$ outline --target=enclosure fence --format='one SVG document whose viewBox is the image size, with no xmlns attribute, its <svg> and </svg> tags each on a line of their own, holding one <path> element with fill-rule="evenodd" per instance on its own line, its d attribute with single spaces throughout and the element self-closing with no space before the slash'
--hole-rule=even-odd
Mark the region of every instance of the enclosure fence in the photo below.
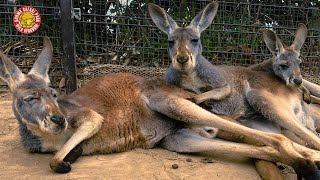
<svg viewBox="0 0 320 180">
<path fill-rule="evenodd" d="M 75 42 L 74 50 L 75 54 L 74 59 L 77 71 L 77 77 L 79 86 L 91 79 L 105 73 L 114 72 L 135 72 L 140 75 L 147 76 L 161 76 L 164 71 L 170 64 L 170 60 L 167 54 L 167 36 L 157 28 L 151 20 L 147 11 L 147 4 L 151 2 L 160 5 L 175 19 L 180 26 L 187 26 L 195 15 L 211 1 L 207 0 L 182 1 L 178 0 L 155 0 L 151 1 L 129 0 L 74 0 L 70 11 L 74 28 L 71 41 Z M 258 63 L 271 57 L 271 54 L 263 42 L 260 28 L 268 28 L 274 30 L 284 44 L 290 45 L 294 38 L 295 29 L 299 23 L 305 23 L 308 28 L 308 37 L 301 51 L 303 76 L 311 81 L 319 84 L 320 36 L 320 1 L 296 0 L 287 1 L 277 0 L 273 1 L 259 0 L 246 0 L 236 1 L 226 0 L 219 2 L 218 12 L 211 26 L 201 34 L 203 49 L 203 55 L 214 64 L 238 65 L 247 66 Z M 74 53 L 70 51 L 65 51 L 63 33 L 66 26 L 63 22 L 65 14 L 61 11 L 63 4 L 58 1 L 40 0 L 1 0 L 0 5 L 0 49 L 6 53 L 21 68 L 27 73 L 41 49 L 43 36 L 49 36 L 53 42 L 54 50 L 53 62 L 50 71 L 52 86 L 57 87 L 63 90 L 65 86 L 65 75 L 68 71 L 62 67 L 71 60 L 63 61 L 66 53 Z M 12 18 L 16 9 L 25 5 L 34 7 L 39 11 L 42 17 L 42 22 L 39 30 L 30 35 L 22 35 L 13 27 Z M 65 3 L 71 0 L 60 0 Z"/>
</svg>

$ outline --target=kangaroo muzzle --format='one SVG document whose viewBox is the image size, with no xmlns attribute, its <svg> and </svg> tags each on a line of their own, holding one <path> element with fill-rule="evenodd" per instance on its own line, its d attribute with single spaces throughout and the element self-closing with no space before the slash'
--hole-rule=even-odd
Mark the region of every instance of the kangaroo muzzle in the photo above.
<svg viewBox="0 0 320 180">
<path fill-rule="evenodd" d="M 297 77 L 299 78 L 294 78 L 293 82 L 295 83 L 293 84 L 297 84 L 295 85 L 300 86 L 302 83 L 302 77 Z"/>
<path fill-rule="evenodd" d="M 189 57 L 183 56 L 179 56 L 176 58 L 179 63 L 182 64 L 186 63 L 189 59 Z"/>
<path fill-rule="evenodd" d="M 56 124 L 62 127 L 65 125 L 65 118 L 57 115 L 52 115 L 51 117 L 50 115 L 50 120 Z"/>
<path fill-rule="evenodd" d="M 189 61 L 191 52 L 190 52 L 188 48 L 185 44 L 186 43 L 181 43 L 179 46 L 178 50 L 175 56 L 176 59 L 178 63 L 182 64 L 180 65 L 184 64 Z"/>
<path fill-rule="evenodd" d="M 295 71 L 293 78 L 293 82 L 296 86 L 300 86 L 301 85 L 303 80 L 300 70 L 296 70 L 298 71 Z"/>
</svg>

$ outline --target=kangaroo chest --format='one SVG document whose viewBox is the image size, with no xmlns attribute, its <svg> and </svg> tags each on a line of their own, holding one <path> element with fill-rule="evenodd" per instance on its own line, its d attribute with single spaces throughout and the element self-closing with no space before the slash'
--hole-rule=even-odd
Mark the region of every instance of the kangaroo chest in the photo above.
<svg viewBox="0 0 320 180">
<path fill-rule="evenodd" d="M 197 76 L 195 72 L 192 73 L 188 75 L 182 75 L 181 78 L 180 86 L 185 89 L 192 91 L 198 94 L 203 93 L 205 91 L 204 88 L 207 89 L 206 87 L 208 87 L 208 84 L 203 81 Z"/>
<path fill-rule="evenodd" d="M 44 132 L 40 130 L 28 127 L 30 128 L 28 128 L 32 133 L 32 134 L 38 137 L 40 137 L 39 138 L 41 142 L 41 151 L 44 152 L 54 152 L 60 150 L 62 147 L 66 142 L 72 135 L 74 132 L 68 129 L 66 131 L 56 135 Z"/>
</svg>

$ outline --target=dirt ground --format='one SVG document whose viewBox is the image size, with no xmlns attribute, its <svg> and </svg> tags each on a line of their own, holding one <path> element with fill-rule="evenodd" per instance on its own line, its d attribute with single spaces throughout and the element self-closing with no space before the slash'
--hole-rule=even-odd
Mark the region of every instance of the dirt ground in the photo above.
<svg viewBox="0 0 320 180">
<path fill-rule="evenodd" d="M 230 180 L 257 180 L 261 179 L 250 159 L 242 158 L 232 158 L 226 160 L 208 155 L 183 155 L 158 148 L 148 150 L 142 149 L 138 149 L 128 152 L 106 155 L 84 156 L 80 157 L 72 166 L 72 171 L 67 174 L 58 174 L 53 172 L 49 166 L 49 161 L 53 154 L 34 154 L 26 152 L 20 142 L 18 134 L 18 125 L 11 108 L 11 95 L 7 93 L 0 94 L 0 179 L 103 179 L 118 180 L 127 179 L 142 180 L 146 179 L 151 180 L 155 179 L 168 180 L 184 180 L 216 179 L 219 180 L 223 179 Z M 172 168 L 173 164 L 179 165 L 177 169 Z M 285 179 L 292 179 L 287 174 Z"/>
</svg>

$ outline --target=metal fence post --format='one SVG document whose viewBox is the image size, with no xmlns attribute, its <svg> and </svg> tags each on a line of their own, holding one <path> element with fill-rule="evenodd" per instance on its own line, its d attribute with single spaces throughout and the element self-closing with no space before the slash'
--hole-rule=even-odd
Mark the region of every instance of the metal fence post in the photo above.
<svg viewBox="0 0 320 180">
<path fill-rule="evenodd" d="M 60 6 L 61 28 L 62 33 L 63 49 L 63 60 L 64 68 L 66 93 L 69 94 L 76 90 L 77 86 L 76 64 L 75 59 L 75 48 L 74 29 L 74 25 L 72 15 L 72 8 L 73 10 L 72 0 L 60 0 Z"/>
</svg>

